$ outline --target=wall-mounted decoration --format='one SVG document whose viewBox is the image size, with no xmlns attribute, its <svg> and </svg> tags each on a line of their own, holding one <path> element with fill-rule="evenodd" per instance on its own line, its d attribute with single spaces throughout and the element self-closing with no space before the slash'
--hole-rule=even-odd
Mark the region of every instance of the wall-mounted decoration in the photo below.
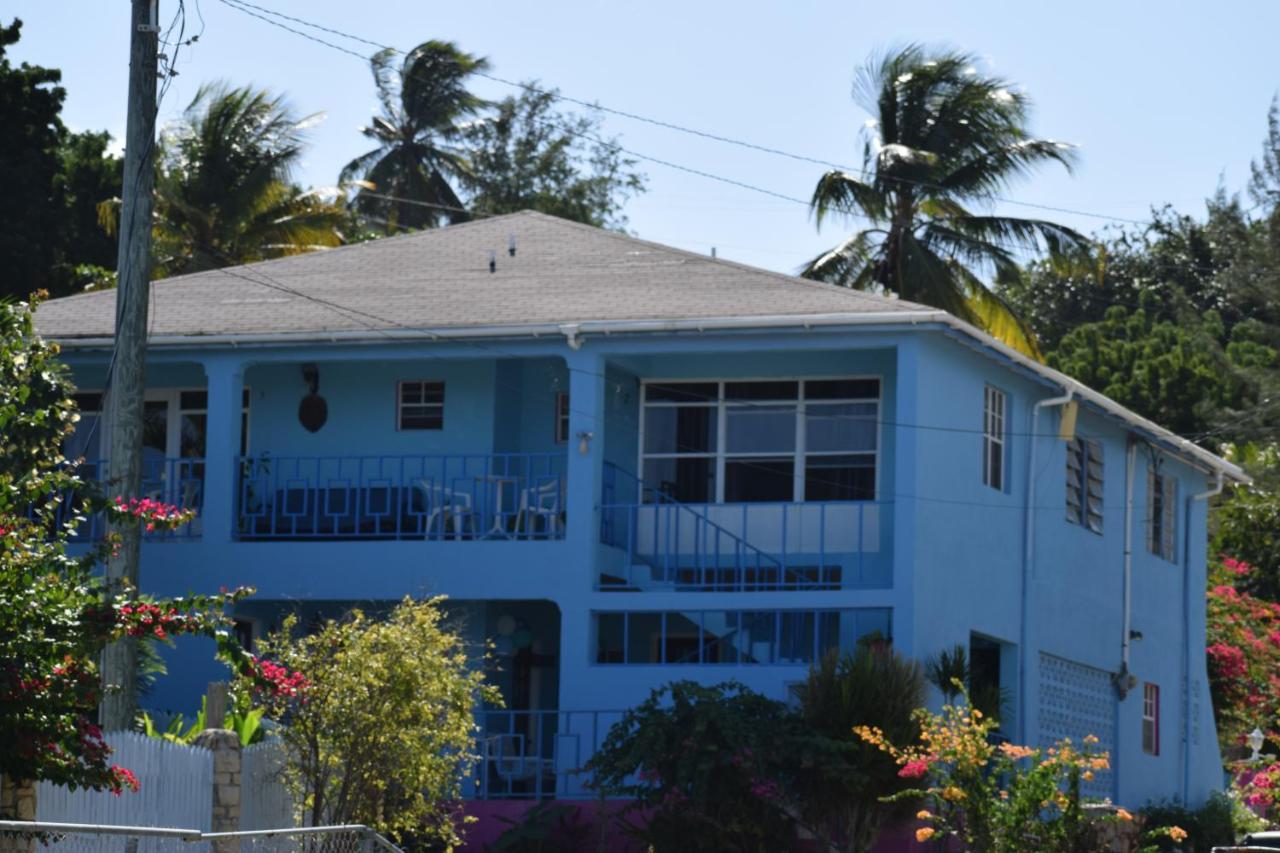
<svg viewBox="0 0 1280 853">
<path fill-rule="evenodd" d="M 307 364 L 302 367 L 303 380 L 308 385 L 309 393 L 302 400 L 299 406 L 298 417 L 300 424 L 308 431 L 314 433 L 320 430 L 327 421 L 327 404 L 324 398 L 318 395 L 319 378 L 318 373 L 318 366 L 314 364 Z"/>
</svg>

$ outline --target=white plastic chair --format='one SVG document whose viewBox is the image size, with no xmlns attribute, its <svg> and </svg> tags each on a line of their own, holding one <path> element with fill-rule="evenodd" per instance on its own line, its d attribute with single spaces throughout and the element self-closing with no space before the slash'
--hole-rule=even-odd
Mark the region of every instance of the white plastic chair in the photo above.
<svg viewBox="0 0 1280 853">
<path fill-rule="evenodd" d="M 560 533 L 562 524 L 561 517 L 563 485 L 559 479 L 553 479 L 522 490 L 518 515 L 517 531 L 532 536 L 535 531 L 531 520 L 541 518 L 544 533 L 549 536 Z"/>
<path fill-rule="evenodd" d="M 474 534 L 475 527 L 471 493 L 456 491 L 433 481 L 424 479 L 417 482 L 424 499 L 424 507 L 428 510 L 424 525 L 424 534 L 430 539 L 436 523 L 440 522 L 440 532 L 443 537 L 451 533 L 456 540 L 467 532 Z"/>
</svg>

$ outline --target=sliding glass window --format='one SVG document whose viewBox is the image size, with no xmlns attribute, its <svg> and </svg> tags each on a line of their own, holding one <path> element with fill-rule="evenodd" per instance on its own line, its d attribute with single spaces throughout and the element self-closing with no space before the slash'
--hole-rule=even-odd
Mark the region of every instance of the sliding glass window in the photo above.
<svg viewBox="0 0 1280 853">
<path fill-rule="evenodd" d="M 838 379 L 666 382 L 645 383 L 641 462 L 645 485 L 659 493 L 648 500 L 667 498 L 692 503 L 710 503 L 874 500 L 876 494 L 880 398 L 879 378 L 844 378 Z"/>
</svg>

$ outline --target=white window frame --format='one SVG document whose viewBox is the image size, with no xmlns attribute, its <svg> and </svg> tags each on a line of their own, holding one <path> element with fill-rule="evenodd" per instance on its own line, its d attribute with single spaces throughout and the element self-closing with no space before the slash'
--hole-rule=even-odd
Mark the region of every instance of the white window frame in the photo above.
<svg viewBox="0 0 1280 853">
<path fill-rule="evenodd" d="M 782 405 L 794 405 L 796 409 L 796 432 L 794 449 L 790 455 L 794 458 L 792 499 L 780 503 L 804 503 L 805 460 L 809 456 L 867 456 L 871 458 L 874 472 L 873 497 L 865 502 L 879 502 L 882 470 L 884 378 L 877 374 L 854 374 L 856 375 L 784 377 L 768 376 L 724 377 L 685 377 L 647 378 L 641 381 L 640 413 L 638 431 L 637 471 L 642 482 L 644 477 L 644 464 L 647 459 L 713 458 L 715 467 L 715 492 L 713 504 L 725 504 L 725 461 L 756 457 L 769 460 L 786 454 L 772 452 L 726 453 L 727 413 L 729 409 L 745 406 L 772 407 Z M 875 449 L 871 451 L 820 451 L 809 453 L 806 447 L 807 382 L 846 381 L 862 381 L 875 380 L 878 384 L 878 396 L 874 398 L 845 398 L 812 400 L 816 404 L 874 404 Z M 645 453 L 645 415 L 648 408 L 672 408 L 691 405 L 687 403 L 648 400 L 649 386 L 679 383 L 714 383 L 717 387 L 717 399 L 692 404 L 716 410 L 716 450 L 711 453 Z M 798 383 L 797 398 L 792 400 L 754 400 L 747 402 L 726 401 L 725 396 L 726 383 L 793 382 Z"/>
<path fill-rule="evenodd" d="M 1160 689 L 1157 684 L 1146 682 L 1143 684 L 1141 748 L 1144 754 L 1155 756 L 1160 756 Z M 1148 741 L 1147 734 L 1148 726 L 1150 726 L 1151 736 L 1150 748 L 1148 748 Z"/>
<path fill-rule="evenodd" d="M 1146 534 L 1148 552 L 1168 562 L 1176 562 L 1177 555 L 1178 491 L 1178 479 L 1153 463 L 1148 465 L 1147 512 Z M 1159 501 L 1159 509 L 1157 512 L 1157 497 Z"/>
<path fill-rule="evenodd" d="M 446 382 L 441 379 L 411 379 L 411 380 L 397 380 L 395 401 L 396 409 L 396 431 L 425 432 L 435 432 L 444 430 Z M 433 408 L 438 406 L 440 415 L 440 427 L 405 427 L 403 423 L 404 411 L 403 393 L 405 385 L 419 385 L 423 386 L 437 384 L 441 386 L 441 400 L 440 404 L 428 403 L 409 404 L 424 408 Z"/>
<path fill-rule="evenodd" d="M 554 429 L 554 443 L 563 444 L 568 442 L 570 429 L 570 400 L 568 392 L 561 391 L 555 394 Z"/>
<path fill-rule="evenodd" d="M 1106 502 L 1105 495 L 1106 472 L 1104 447 L 1101 441 L 1078 434 L 1068 444 L 1066 450 L 1067 456 L 1067 472 L 1070 473 L 1070 456 L 1077 445 L 1083 445 L 1078 482 L 1075 484 L 1079 490 L 1080 507 L 1078 515 L 1072 515 L 1069 503 L 1067 517 L 1068 521 L 1096 535 L 1104 535 Z M 1097 527 L 1091 522 L 1090 505 L 1089 501 L 1090 461 L 1096 456 L 1102 473 L 1098 479 L 1100 510 L 1097 515 Z M 1072 486 L 1068 481 L 1067 486 Z"/>
<path fill-rule="evenodd" d="M 165 459 L 181 458 L 181 415 L 185 413 L 208 413 L 206 396 L 206 408 L 181 408 L 181 394 L 195 392 L 207 394 L 208 388 L 204 386 L 185 386 L 172 388 L 146 389 L 144 393 L 144 402 L 166 402 L 166 414 Z M 245 402 L 251 399 L 251 388 L 244 384 L 240 409 L 243 423 L 243 436 L 244 456 L 251 452 L 251 428 L 253 407 Z M 99 448 L 104 449 L 110 446 L 111 427 L 104 409 L 99 412 Z M 105 400 L 105 390 L 97 388 L 77 388 L 75 394 L 99 394 Z M 190 458 L 207 458 L 207 446 L 203 456 Z"/>
<path fill-rule="evenodd" d="M 1008 455 L 1007 428 L 1008 396 L 1004 391 L 989 385 L 984 385 L 983 417 L 982 476 L 984 484 L 1003 493 L 1007 485 Z M 998 468 L 992 468 L 992 448 L 997 446 L 1000 450 L 1000 459 Z"/>
</svg>

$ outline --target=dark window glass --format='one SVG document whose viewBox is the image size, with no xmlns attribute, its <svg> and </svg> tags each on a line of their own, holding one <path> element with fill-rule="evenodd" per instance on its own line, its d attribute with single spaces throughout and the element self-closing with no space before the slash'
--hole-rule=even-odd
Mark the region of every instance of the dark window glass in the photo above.
<svg viewBox="0 0 1280 853">
<path fill-rule="evenodd" d="M 805 397 L 810 400 L 833 399 L 878 399 L 880 394 L 880 383 L 878 379 L 864 379 L 810 380 L 805 382 Z"/>
<path fill-rule="evenodd" d="M 651 384 L 646 386 L 646 401 L 682 402 L 687 403 L 709 402 L 713 403 L 718 400 L 718 387 L 716 382 L 688 382 L 684 383 Z"/>
<path fill-rule="evenodd" d="M 102 411 L 102 393 L 78 393 L 73 395 L 73 399 L 81 413 Z"/>
<path fill-rule="evenodd" d="M 695 457 L 691 458 L 662 458 L 645 460 L 644 481 L 647 490 L 658 490 L 662 496 L 646 493 L 646 501 L 651 502 L 663 499 L 672 499 L 684 503 L 707 503 L 715 500 L 715 459 L 711 457 Z"/>
<path fill-rule="evenodd" d="M 180 408 L 184 410 L 202 410 L 207 409 L 207 391 L 182 391 L 180 394 Z"/>
<path fill-rule="evenodd" d="M 780 662 L 813 662 L 815 649 L 815 628 L 816 614 L 812 611 L 784 612 L 781 616 L 778 658 Z"/>
<path fill-rule="evenodd" d="M 836 456 L 810 456 L 806 458 L 805 477 L 805 501 L 838 501 L 873 500 L 875 496 L 875 484 L 876 474 L 874 457 L 869 455 L 840 455 Z"/>
<path fill-rule="evenodd" d="M 740 614 L 742 639 L 740 645 L 742 662 L 765 664 L 774 662 L 777 642 L 777 612 L 773 611 L 763 612 L 744 612 Z"/>
<path fill-rule="evenodd" d="M 251 394 L 249 388 L 244 388 L 242 392 L 242 406 L 247 409 L 250 405 Z"/>
<path fill-rule="evenodd" d="M 739 615 L 736 611 L 708 611 L 703 613 L 703 662 L 708 663 L 738 663 L 738 651 L 737 644 L 740 640 L 738 633 Z"/>
<path fill-rule="evenodd" d="M 400 383 L 399 430 L 435 430 L 443 428 L 445 383 L 437 381 L 406 381 Z"/>
<path fill-rule="evenodd" d="M 693 453 L 712 452 L 716 451 L 717 409 L 712 407 L 682 406 L 678 407 L 648 407 L 645 411 L 645 429 L 644 452 L 649 453 Z"/>
<path fill-rule="evenodd" d="M 658 663 L 662 662 L 662 613 L 629 613 L 627 617 L 628 641 L 627 664 Z"/>
<path fill-rule="evenodd" d="M 758 381 L 754 382 L 727 382 L 725 386 L 725 400 L 743 401 L 758 400 L 794 400 L 798 398 L 799 383 L 794 381 Z"/>
<path fill-rule="evenodd" d="M 891 610 L 876 608 L 859 609 L 852 615 L 855 619 L 855 637 L 858 642 L 876 640 L 887 642 L 892 640 L 891 617 Z"/>
<path fill-rule="evenodd" d="M 205 456 L 207 428 L 207 414 L 200 413 L 183 412 L 181 416 L 180 431 L 180 456 L 184 458 L 196 458 Z"/>
<path fill-rule="evenodd" d="M 624 663 L 624 628 L 625 614 L 619 613 L 601 613 L 596 616 L 597 650 L 597 663 Z"/>
<path fill-rule="evenodd" d="M 808 452 L 831 451 L 874 451 L 877 447 L 877 403 L 847 403 L 843 404 L 811 404 L 806 407 L 806 448 Z"/>
<path fill-rule="evenodd" d="M 743 502 L 791 502 L 794 498 L 794 461 L 793 457 L 779 458 L 752 457 L 747 459 L 733 458 L 725 460 L 725 482 L 724 499 L 726 503 Z"/>
<path fill-rule="evenodd" d="M 699 653 L 702 644 L 699 623 L 699 614 L 693 614 L 693 618 L 679 612 L 668 612 L 666 616 L 665 647 L 664 662 L 671 664 L 699 664 Z"/>
</svg>

